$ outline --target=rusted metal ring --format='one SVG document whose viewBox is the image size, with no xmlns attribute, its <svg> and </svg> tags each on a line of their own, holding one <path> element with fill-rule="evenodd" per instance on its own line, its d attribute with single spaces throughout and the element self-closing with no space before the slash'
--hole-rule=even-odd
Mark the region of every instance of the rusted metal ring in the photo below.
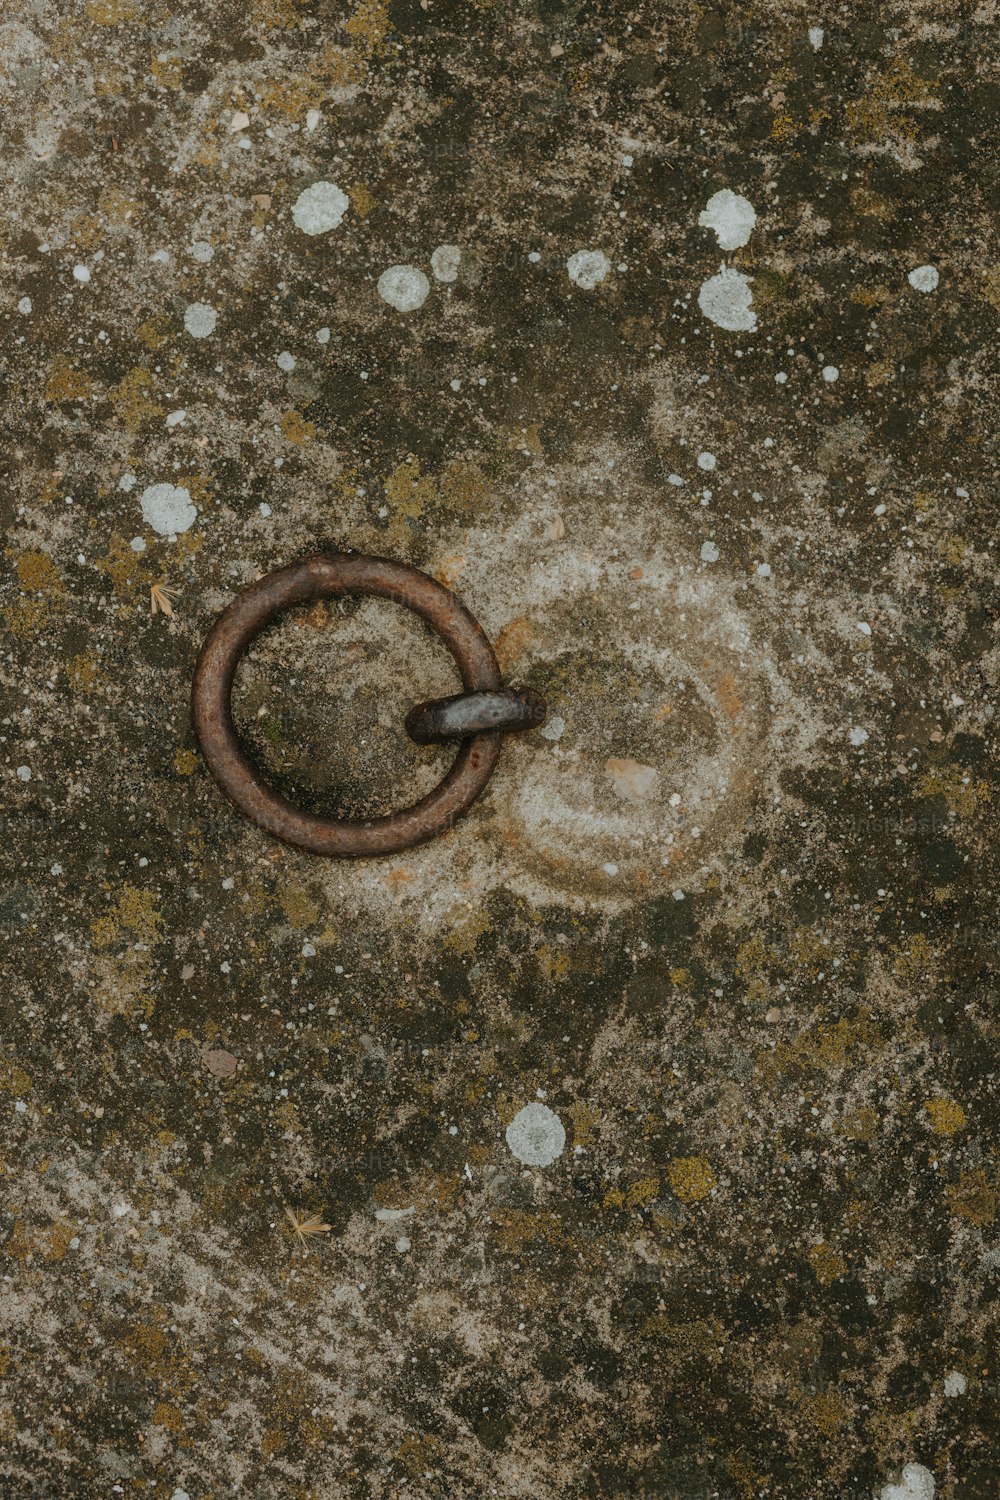
<svg viewBox="0 0 1000 1500">
<path fill-rule="evenodd" d="M 480 731 L 462 740 L 454 763 L 435 789 L 414 805 L 394 813 L 366 820 L 328 819 L 301 810 L 266 784 L 253 768 L 239 740 L 232 717 L 231 692 L 237 666 L 252 639 L 283 610 L 315 600 L 348 595 L 373 595 L 404 605 L 423 617 L 442 639 L 456 661 L 467 694 L 497 693 L 504 688 L 495 654 L 481 626 L 450 590 L 415 568 L 385 558 L 349 553 L 328 553 L 308 557 L 272 573 L 244 590 L 221 614 L 203 644 L 193 677 L 192 709 L 195 732 L 207 766 L 220 788 L 253 823 L 286 843 L 315 854 L 336 857 L 369 857 L 400 852 L 444 832 L 466 812 L 485 786 L 497 762 L 504 736 L 501 730 Z"/>
<path fill-rule="evenodd" d="M 466 693 L 424 702 L 414 707 L 406 716 L 405 727 L 410 738 L 419 744 L 439 743 L 486 731 L 518 732 L 539 727 L 545 720 L 547 708 L 544 698 L 532 689 L 505 688 L 499 691 Z"/>
</svg>

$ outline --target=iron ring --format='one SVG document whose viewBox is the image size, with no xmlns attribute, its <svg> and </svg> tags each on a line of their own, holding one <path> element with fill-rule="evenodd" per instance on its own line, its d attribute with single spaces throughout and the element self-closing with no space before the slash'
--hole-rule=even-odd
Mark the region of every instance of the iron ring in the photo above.
<svg viewBox="0 0 1000 1500">
<path fill-rule="evenodd" d="M 282 611 L 311 601 L 348 595 L 372 595 L 401 604 L 419 614 L 436 631 L 455 659 L 467 694 L 499 693 L 504 687 L 494 651 L 481 626 L 449 589 L 416 568 L 384 558 L 352 553 L 325 553 L 311 556 L 271 573 L 243 591 L 219 616 L 201 648 L 193 678 L 192 713 L 195 732 L 206 765 L 222 791 L 252 823 L 284 842 L 307 852 L 330 857 L 353 858 L 395 854 L 443 833 L 471 807 L 494 771 L 503 741 L 501 728 L 472 733 L 461 740 L 455 761 L 436 788 L 414 805 L 393 813 L 362 820 L 324 818 L 300 809 L 269 786 L 250 764 L 233 722 L 231 695 L 237 665 L 253 638 Z"/>
</svg>

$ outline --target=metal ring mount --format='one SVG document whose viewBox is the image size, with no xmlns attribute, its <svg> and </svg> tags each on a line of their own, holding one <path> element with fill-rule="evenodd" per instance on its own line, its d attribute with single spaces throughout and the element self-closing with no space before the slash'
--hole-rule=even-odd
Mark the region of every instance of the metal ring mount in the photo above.
<svg viewBox="0 0 1000 1500">
<path fill-rule="evenodd" d="M 245 589 L 221 614 L 205 639 L 194 671 L 191 713 L 198 742 L 209 770 L 223 792 L 257 826 L 290 845 L 322 856 L 355 858 L 394 854 L 441 834 L 466 812 L 485 786 L 499 757 L 504 729 L 532 728 L 544 721 L 545 704 L 536 694 L 517 695 L 505 690 L 494 652 L 481 626 L 449 589 L 415 568 L 384 558 L 351 553 L 328 553 L 308 557 L 272 573 Z M 253 638 L 280 613 L 296 605 L 344 595 L 373 595 L 404 605 L 423 617 L 442 639 L 456 661 L 466 692 L 454 698 L 417 705 L 406 721 L 437 730 L 425 741 L 463 736 L 454 763 L 436 788 L 419 802 L 401 811 L 365 820 L 323 818 L 300 809 L 267 785 L 250 763 L 233 723 L 231 693 L 237 665 Z M 475 699 L 463 720 L 459 704 Z"/>
</svg>

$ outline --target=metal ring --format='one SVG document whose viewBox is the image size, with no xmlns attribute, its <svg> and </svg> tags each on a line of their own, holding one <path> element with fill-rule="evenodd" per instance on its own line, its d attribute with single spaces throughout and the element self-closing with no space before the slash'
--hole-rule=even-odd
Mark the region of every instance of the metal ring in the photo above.
<svg viewBox="0 0 1000 1500">
<path fill-rule="evenodd" d="M 192 696 L 193 725 L 205 762 L 220 788 L 253 823 L 284 842 L 311 853 L 336 857 L 361 857 L 394 854 L 443 833 L 467 811 L 486 784 L 496 764 L 504 735 L 499 731 L 477 733 L 462 740 L 454 763 L 437 787 L 417 803 L 401 811 L 366 820 L 326 819 L 301 810 L 267 785 L 252 767 L 237 735 L 232 716 L 231 691 L 238 663 L 253 638 L 281 611 L 312 600 L 349 595 L 374 595 L 404 605 L 423 617 L 440 636 L 456 661 L 465 689 L 471 693 L 494 692 L 504 687 L 495 654 L 481 626 L 450 590 L 417 569 L 385 558 L 349 553 L 329 553 L 309 557 L 274 572 L 244 590 L 221 614 L 204 642 L 195 668 Z"/>
<path fill-rule="evenodd" d="M 545 720 L 547 708 L 544 698 L 532 689 L 505 688 L 499 691 L 468 693 L 427 701 L 415 706 L 406 716 L 405 727 L 410 738 L 422 745 L 447 741 L 486 731 L 520 732 L 539 727 Z"/>
</svg>

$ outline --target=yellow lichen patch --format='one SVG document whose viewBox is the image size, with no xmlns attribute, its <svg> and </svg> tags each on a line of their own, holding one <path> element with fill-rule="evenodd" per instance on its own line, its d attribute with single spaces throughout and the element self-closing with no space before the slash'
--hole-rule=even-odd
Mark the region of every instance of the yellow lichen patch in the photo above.
<svg viewBox="0 0 1000 1500">
<path fill-rule="evenodd" d="M 169 89 L 179 89 L 183 82 L 183 61 L 179 56 L 167 54 L 152 54 L 149 60 L 149 72 L 151 76 L 161 87 Z"/>
<path fill-rule="evenodd" d="M 347 190 L 353 209 L 359 218 L 365 218 L 375 206 L 376 200 L 366 185 L 359 181 L 350 186 Z"/>
<path fill-rule="evenodd" d="M 154 315 L 139 325 L 136 331 L 136 337 L 141 345 L 152 352 L 159 348 L 169 340 L 171 333 L 171 327 L 169 319 L 162 315 Z"/>
<path fill-rule="evenodd" d="M 855 1059 L 851 1056 L 867 1044 L 879 1043 L 880 1035 L 876 1027 L 865 1021 L 853 1021 L 843 1018 L 836 1023 L 819 1025 L 802 1033 L 791 1042 L 777 1047 L 759 1060 L 762 1073 L 773 1077 L 781 1073 L 793 1071 L 835 1070 L 846 1066 Z"/>
<path fill-rule="evenodd" d="M 305 419 L 302 414 L 294 409 L 290 409 L 283 414 L 280 420 L 281 430 L 287 441 L 298 447 L 303 446 L 314 438 L 316 431 L 315 424 Z"/>
<path fill-rule="evenodd" d="M 961 1172 L 959 1182 L 948 1185 L 945 1190 L 951 1214 L 964 1218 L 977 1225 L 983 1227 L 992 1222 L 996 1215 L 998 1203 L 997 1193 L 983 1168 Z"/>
<path fill-rule="evenodd" d="M 79 216 L 72 221 L 71 228 L 71 234 L 74 245 L 78 251 L 89 252 L 97 248 L 105 236 L 105 224 L 99 215 L 88 213 Z"/>
<path fill-rule="evenodd" d="M 829 946 L 820 933 L 807 926 L 799 926 L 794 932 L 789 944 L 790 960 L 798 967 L 805 968 L 813 978 L 830 960 Z"/>
<path fill-rule="evenodd" d="M 447 929 L 441 940 L 443 948 L 469 958 L 474 954 L 479 937 L 488 931 L 490 927 L 489 915 L 484 908 L 468 909 L 463 903 L 450 909 L 442 919 L 442 927 Z"/>
<path fill-rule="evenodd" d="M 935 958 L 934 950 L 925 935 L 917 933 L 909 936 L 895 951 L 893 957 L 893 972 L 898 978 L 909 981 L 924 979 L 932 972 Z"/>
<path fill-rule="evenodd" d="M 830 1245 L 825 1242 L 811 1246 L 807 1258 L 815 1276 L 822 1286 L 829 1286 L 845 1274 L 849 1268 L 846 1260 Z"/>
<path fill-rule="evenodd" d="M 982 273 L 982 295 L 984 299 L 996 312 L 1000 314 L 1000 264 L 991 267 Z"/>
<path fill-rule="evenodd" d="M 643 1336 L 655 1339 L 667 1345 L 671 1352 L 680 1357 L 702 1357 L 717 1365 L 721 1360 L 728 1335 L 718 1319 L 698 1319 L 687 1322 L 673 1321 L 664 1314 L 654 1314 L 644 1320 L 639 1329 Z"/>
<path fill-rule="evenodd" d="M 93 24 L 106 27 L 115 26 L 134 19 L 136 15 L 136 6 L 133 0 L 88 0 L 86 11 L 88 18 Z"/>
<path fill-rule="evenodd" d="M 121 425 L 128 434 L 135 434 L 143 424 L 162 416 L 164 409 L 148 394 L 153 381 L 152 373 L 141 365 L 130 370 L 118 385 L 109 392 L 109 399 Z"/>
<path fill-rule="evenodd" d="M 544 944 L 535 951 L 535 957 L 541 972 L 547 980 L 563 977 L 571 969 L 571 957 L 566 948 L 557 948 Z"/>
<path fill-rule="evenodd" d="M 157 1403 L 153 1410 L 152 1419 L 153 1425 L 161 1426 L 178 1435 L 183 1431 L 183 1417 L 181 1411 L 173 1404 L 161 1401 Z"/>
<path fill-rule="evenodd" d="M 129 939 L 147 944 L 157 943 L 162 933 L 163 919 L 156 905 L 154 892 L 125 885 L 110 913 L 95 920 L 90 927 L 95 948 L 105 948 Z"/>
<path fill-rule="evenodd" d="M 305 887 L 297 881 L 289 879 L 280 884 L 277 893 L 278 901 L 290 926 L 296 929 L 302 930 L 315 927 L 320 915 L 320 904 Z"/>
<path fill-rule="evenodd" d="M 925 1101 L 925 1109 L 930 1119 L 931 1127 L 936 1133 L 950 1137 L 965 1126 L 966 1120 L 965 1111 L 959 1103 L 949 1098 L 936 1098 Z"/>
<path fill-rule="evenodd" d="M 568 1112 L 573 1125 L 573 1144 L 583 1146 L 588 1144 L 592 1139 L 600 1117 L 597 1112 L 582 1102 L 572 1104 Z"/>
<path fill-rule="evenodd" d="M 186 747 L 180 747 L 175 750 L 173 758 L 174 770 L 181 775 L 191 775 L 196 771 L 198 764 L 197 754 L 193 749 Z"/>
<path fill-rule="evenodd" d="M 770 992 L 769 981 L 769 971 L 777 962 L 777 954 L 758 933 L 737 948 L 735 959 L 736 974 L 747 981 L 747 998 L 752 1002 L 758 1002 L 767 998 Z"/>
<path fill-rule="evenodd" d="M 106 188 L 100 195 L 98 204 L 102 217 L 113 224 L 126 225 L 139 210 L 140 205 L 138 200 L 127 195 L 116 188 Z"/>
<path fill-rule="evenodd" d="M 540 437 L 540 427 L 538 422 L 524 426 L 519 426 L 510 431 L 507 437 L 507 446 L 514 452 L 519 452 L 534 456 L 542 456 L 544 452 Z"/>
<path fill-rule="evenodd" d="M 429 1471 L 440 1465 L 444 1458 L 446 1451 L 441 1441 L 430 1433 L 419 1436 L 407 1436 L 396 1451 L 395 1458 L 413 1478 L 420 1476 L 426 1477 Z"/>
<path fill-rule="evenodd" d="M 631 1185 L 624 1196 L 624 1206 L 631 1209 L 640 1209 L 646 1207 L 658 1197 L 660 1189 L 660 1180 L 656 1177 L 651 1176 L 640 1179 Z"/>
<path fill-rule="evenodd" d="M 422 475 L 420 461 L 411 456 L 409 460 L 398 464 L 385 481 L 384 486 L 386 500 L 397 521 L 404 521 L 419 518 L 427 508 L 433 505 L 438 498 L 438 487 L 431 477 Z"/>
<path fill-rule="evenodd" d="M 278 29 L 288 30 L 296 28 L 300 23 L 300 14 L 293 0 L 254 0 L 253 11 L 253 23 L 256 27 L 269 30 Z"/>
<path fill-rule="evenodd" d="M 920 78 L 906 58 L 898 58 L 886 73 L 870 82 L 863 96 L 846 104 L 847 129 L 866 140 L 883 140 L 890 132 L 901 141 L 913 141 L 918 133 L 917 121 L 902 111 L 915 105 L 925 105 L 930 102 L 931 90 L 926 81 Z"/>
<path fill-rule="evenodd" d="M 6 1253 L 13 1259 L 23 1264 L 34 1251 L 35 1247 L 34 1242 L 22 1218 L 15 1217 L 11 1233 L 6 1246 Z"/>
<path fill-rule="evenodd" d="M 701 1157 L 674 1157 L 668 1165 L 667 1173 L 670 1186 L 676 1197 L 686 1203 L 693 1203 L 707 1198 L 716 1186 L 716 1179 L 708 1159 Z"/>
<path fill-rule="evenodd" d="M 847 1115 L 843 1123 L 843 1131 L 850 1139 L 867 1142 L 873 1139 L 878 1125 L 878 1116 L 874 1108 L 870 1106 L 862 1106 Z"/>
<path fill-rule="evenodd" d="M 440 477 L 440 491 L 442 499 L 451 511 L 477 512 L 488 504 L 492 497 L 492 487 L 477 462 L 466 459 L 456 459 L 445 468 Z"/>
<path fill-rule="evenodd" d="M 98 683 L 101 675 L 97 657 L 93 651 L 87 650 L 68 660 L 65 668 L 68 682 L 75 692 L 85 693 L 91 691 Z"/>
<path fill-rule="evenodd" d="M 388 29 L 388 17 L 389 11 L 388 0 L 361 0 L 355 11 L 344 24 L 344 30 L 349 35 L 359 51 L 367 58 L 373 57 L 381 47 Z"/>
<path fill-rule="evenodd" d="M 32 1081 L 30 1076 L 19 1064 L 9 1059 L 0 1059 L 0 1092 L 8 1093 L 20 1096 L 24 1096 L 30 1093 L 32 1088 Z"/>
<path fill-rule="evenodd" d="M 801 1396 L 800 1408 L 806 1420 L 826 1436 L 833 1437 L 846 1425 L 849 1419 L 849 1408 L 841 1395 L 835 1391 L 830 1390 L 820 1393 Z"/>
<path fill-rule="evenodd" d="M 950 766 L 928 771 L 917 782 L 916 795 L 921 798 L 939 795 L 944 797 L 950 810 L 960 817 L 969 817 L 992 798 L 988 784 L 982 780 L 973 780 L 960 766 Z"/>
<path fill-rule="evenodd" d="M 969 544 L 961 537 L 956 534 L 949 534 L 939 540 L 936 548 L 938 555 L 945 564 L 952 567 L 959 567 L 965 562 L 966 556 L 969 551 Z"/>
<path fill-rule="evenodd" d="M 4 606 L 0 611 L 9 635 L 22 639 L 29 639 L 40 634 L 48 623 L 50 618 L 50 609 L 43 599 L 27 599 L 17 605 Z"/>
<path fill-rule="evenodd" d="M 45 401 L 55 404 L 67 401 L 83 400 L 89 397 L 95 389 L 95 381 L 85 372 L 75 369 L 63 355 L 53 360 L 45 390 Z"/>
<path fill-rule="evenodd" d="M 566 1243 L 567 1234 L 558 1215 L 552 1212 L 531 1213 L 517 1209 L 509 1209 L 496 1214 L 494 1220 L 499 1245 L 504 1249 L 515 1254 L 521 1254 L 533 1241 L 538 1240 L 556 1246 Z"/>
<path fill-rule="evenodd" d="M 212 479 L 208 475 L 201 473 L 180 475 L 176 481 L 177 487 L 186 488 L 201 512 L 210 505 L 213 499 Z M 188 555 L 199 549 L 201 542 L 195 540 L 193 532 L 178 537 L 178 544 L 187 543 Z"/>
<path fill-rule="evenodd" d="M 17 556 L 15 567 L 20 587 L 27 591 L 53 594 L 61 592 L 63 586 L 61 576 L 55 562 L 47 553 L 40 551 L 25 551 Z"/>
<path fill-rule="evenodd" d="M 127 540 L 118 534 L 113 534 L 110 540 L 108 554 L 96 560 L 95 567 L 110 578 L 116 593 L 122 598 L 141 590 L 145 594 L 153 580 L 142 560 L 142 555 L 134 551 Z"/>
<path fill-rule="evenodd" d="M 61 1262 L 65 1256 L 75 1235 L 75 1230 L 72 1224 L 64 1220 L 57 1220 L 48 1229 L 43 1249 L 43 1254 L 45 1259 L 52 1262 Z"/>
<path fill-rule="evenodd" d="M 862 216 L 875 218 L 886 223 L 893 221 L 897 214 L 897 206 L 893 201 L 867 187 L 863 186 L 853 190 L 849 196 L 854 211 Z"/>
</svg>

